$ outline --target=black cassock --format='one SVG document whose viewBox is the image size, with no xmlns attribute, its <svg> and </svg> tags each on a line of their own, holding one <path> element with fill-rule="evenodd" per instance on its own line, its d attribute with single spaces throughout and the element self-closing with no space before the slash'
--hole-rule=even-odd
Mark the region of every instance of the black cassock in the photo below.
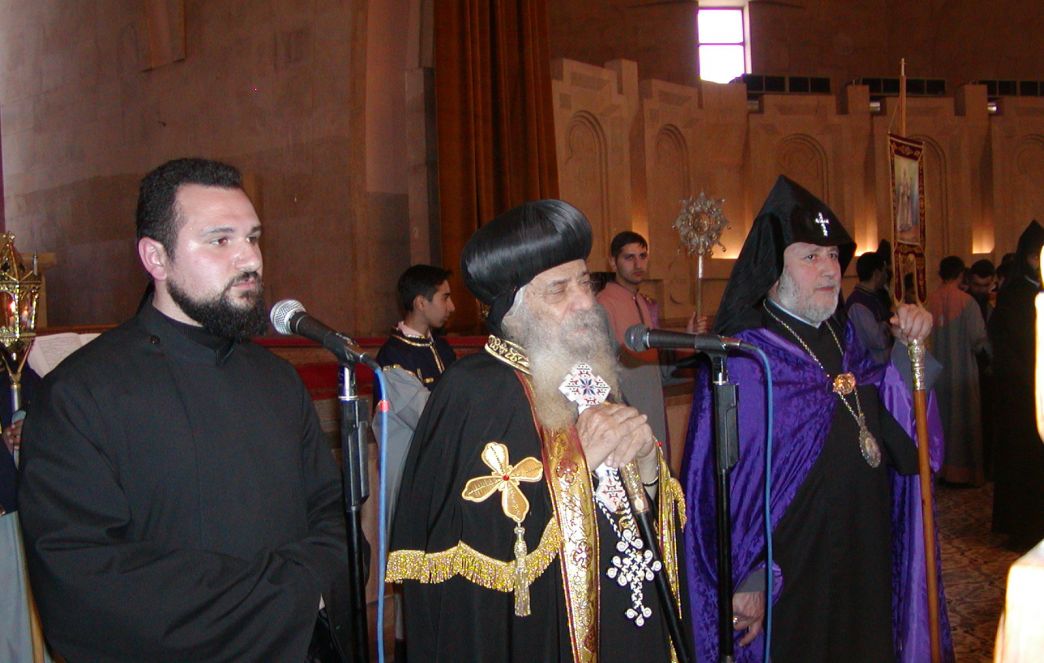
<svg viewBox="0 0 1044 663">
<path fill-rule="evenodd" d="M 46 378 L 25 423 L 20 501 L 29 569 L 49 644 L 69 661 L 304 661 L 322 595 L 338 635 L 345 633 L 346 547 L 341 485 L 309 395 L 289 364 L 253 343 L 231 343 L 169 320 L 147 304 L 137 317 L 93 341 L 66 359 Z"/>
<path fill-rule="evenodd" d="M 994 447 L 994 472 L 995 488 L 993 518 L 993 529 L 1010 535 L 1013 545 L 1028 548 L 1044 538 L 1044 445 L 1037 431 L 1034 398 L 1034 298 L 1041 288 L 1024 276 L 1018 275 L 1000 291 L 997 305 L 989 324 L 989 334 L 994 353 L 994 402 L 997 437 Z"/>
</svg>

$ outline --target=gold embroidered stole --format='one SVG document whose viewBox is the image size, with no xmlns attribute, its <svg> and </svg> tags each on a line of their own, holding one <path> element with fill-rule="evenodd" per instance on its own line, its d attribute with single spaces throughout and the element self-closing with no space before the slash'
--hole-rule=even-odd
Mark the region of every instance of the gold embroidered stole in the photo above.
<svg viewBox="0 0 1044 663">
<path fill-rule="evenodd" d="M 540 426 L 533 411 L 534 423 L 541 435 L 544 472 L 554 511 L 561 534 L 560 562 L 574 663 L 596 663 L 598 655 L 599 591 L 599 543 L 593 493 L 589 470 L 574 426 L 552 432 Z M 524 389 L 532 410 L 533 396 L 530 384 L 523 374 L 516 373 Z"/>
<path fill-rule="evenodd" d="M 684 493 L 680 484 L 672 475 L 661 450 L 659 450 L 659 492 L 657 520 L 658 535 L 663 565 L 676 602 L 676 608 L 683 621 L 688 618 L 682 607 L 679 575 L 677 541 L 676 533 L 683 528 L 686 519 Z M 671 647 L 671 659 L 674 663 L 678 661 L 676 651 Z"/>
</svg>

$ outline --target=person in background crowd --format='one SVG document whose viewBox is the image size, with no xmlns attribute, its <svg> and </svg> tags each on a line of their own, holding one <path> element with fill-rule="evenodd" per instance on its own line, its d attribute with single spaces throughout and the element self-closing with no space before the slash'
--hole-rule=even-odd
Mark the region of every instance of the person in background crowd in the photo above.
<svg viewBox="0 0 1044 663">
<path fill-rule="evenodd" d="M 1035 319 L 1034 298 L 1041 289 L 1040 250 L 1044 243 L 1044 228 L 1034 219 L 1019 237 L 1017 250 L 1008 275 L 998 295 L 997 304 L 989 323 L 989 335 L 994 352 L 995 406 L 997 438 L 994 453 L 994 494 L 993 529 L 1009 535 L 1009 546 L 1022 552 L 1044 538 L 1044 447 L 1037 430 L 1034 397 L 1034 369 L 1036 354 L 1034 339 Z"/>
<path fill-rule="evenodd" d="M 388 340 L 379 350 L 376 358 L 381 367 L 399 367 L 415 375 L 425 388 L 430 391 L 447 368 L 457 358 L 445 338 L 433 332 L 443 327 L 455 309 L 449 286 L 450 271 L 435 266 L 419 264 L 406 269 L 397 282 L 398 301 L 405 315 L 392 331 Z"/>
<path fill-rule="evenodd" d="M 880 363 L 886 363 L 890 354 L 893 341 L 888 321 L 891 316 L 890 309 L 885 307 L 878 294 L 887 277 L 886 265 L 880 254 L 869 252 L 862 255 L 856 260 L 856 269 L 859 281 L 845 302 L 846 312 L 860 340 L 875 360 Z"/>
<path fill-rule="evenodd" d="M 610 246 L 610 262 L 615 275 L 597 295 L 597 300 L 607 313 L 614 337 L 619 347 L 619 356 L 622 367 L 621 386 L 625 400 L 649 417 L 649 422 L 658 440 L 664 443 L 668 440 L 664 397 L 663 393 L 661 363 L 674 363 L 678 355 L 663 356 L 658 349 L 651 348 L 642 352 L 633 352 L 625 345 L 625 333 L 631 326 L 640 324 L 650 328 L 661 327 L 655 303 L 638 291 L 648 272 L 649 250 L 648 243 L 642 235 L 632 231 L 624 231 L 614 237 Z M 686 324 L 687 333 L 705 333 L 710 326 L 706 316 L 698 317 L 694 312 Z"/>
<path fill-rule="evenodd" d="M 990 481 L 993 477 L 993 460 L 995 432 L 994 421 L 994 385 L 991 353 L 986 351 L 976 352 L 976 359 L 978 366 L 980 387 L 983 463 L 985 478 Z M 997 292 L 997 276 L 993 263 L 987 259 L 979 259 L 965 272 L 967 291 L 977 302 L 984 321 L 987 325 L 995 307 Z"/>
<path fill-rule="evenodd" d="M 932 351 L 943 367 L 935 391 L 938 401 L 946 440 L 945 460 L 938 478 L 950 484 L 976 486 L 982 484 L 985 479 L 983 462 L 980 387 L 976 354 L 990 351 L 985 325 L 978 305 L 973 297 L 961 290 L 965 269 L 964 261 L 959 256 L 949 256 L 942 259 L 939 269 L 942 286 L 928 297 L 927 307 L 933 316 Z"/>
</svg>

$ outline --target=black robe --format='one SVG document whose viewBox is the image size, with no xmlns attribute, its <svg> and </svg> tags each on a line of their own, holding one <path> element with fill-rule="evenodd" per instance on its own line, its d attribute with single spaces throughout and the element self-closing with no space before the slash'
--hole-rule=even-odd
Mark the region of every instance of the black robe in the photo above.
<svg viewBox="0 0 1044 663">
<path fill-rule="evenodd" d="M 783 573 L 785 585 L 776 606 L 772 658 L 778 662 L 832 661 L 843 655 L 851 663 L 887 661 L 893 658 L 892 625 L 891 485 L 886 448 L 882 447 L 882 463 L 871 469 L 858 450 L 859 428 L 853 415 L 838 401 L 820 454 L 774 531 L 775 558 Z M 802 338 L 832 377 L 842 371 L 842 355 L 827 325 L 833 325 L 838 339 L 844 338 L 844 330 L 833 318 L 815 329 L 774 307 L 774 311 Z M 885 435 L 902 440 L 892 447 L 915 447 L 881 405 L 873 385 L 858 387 L 862 409 L 872 433 L 881 444 Z M 765 312 L 763 325 L 789 341 L 794 336 Z M 910 454 L 906 459 L 909 464 L 917 462 Z M 856 409 L 853 396 L 847 400 Z M 808 628 L 814 624 L 827 628 Z"/>
<path fill-rule="evenodd" d="M 311 400 L 292 367 L 255 343 L 207 342 L 200 330 L 187 331 L 146 304 L 134 319 L 94 340 L 49 373 L 25 423 L 20 501 L 29 569 L 46 636 L 56 652 L 70 661 L 302 661 L 306 656 L 322 595 L 342 647 L 347 647 L 345 606 L 347 563 L 341 486 Z"/>
<path fill-rule="evenodd" d="M 426 338 L 418 338 L 405 335 L 396 328 L 378 352 L 376 359 L 380 367 L 400 367 L 415 375 L 428 390 L 433 389 L 444 372 L 456 359 L 453 349 L 443 337 L 433 335 Z"/>
<path fill-rule="evenodd" d="M 460 359 L 443 377 L 423 412 L 407 459 L 392 535 L 389 577 L 403 582 L 408 658 L 425 662 L 490 661 L 573 661 L 560 562 L 557 555 L 530 586 L 531 615 L 515 616 L 513 592 L 484 588 L 457 573 L 446 579 L 417 582 L 415 567 L 397 575 L 397 557 L 406 552 L 441 553 L 462 544 L 496 561 L 514 561 L 514 522 L 503 514 L 499 492 L 479 503 L 465 501 L 461 495 L 467 480 L 491 474 L 479 456 L 487 442 L 497 441 L 507 445 L 512 465 L 529 456 L 541 460 L 541 442 L 524 388 L 515 369 L 484 352 Z M 654 586 L 646 583 L 644 600 L 653 615 L 640 629 L 624 616 L 632 594 L 606 577 L 605 570 L 615 552 L 616 537 L 604 515 L 598 512 L 600 605 L 598 661 L 669 661 L 669 641 Z M 519 484 L 531 508 L 523 523 L 528 552 L 534 553 L 555 514 L 546 482 Z"/>
<path fill-rule="evenodd" d="M 999 295 L 997 306 L 991 317 L 988 330 L 994 353 L 994 403 L 996 439 L 994 445 L 994 485 L 993 530 L 1009 534 L 1014 547 L 1027 548 L 1044 538 L 1044 447 L 1036 427 L 1034 396 L 1034 367 L 1035 357 L 1034 334 L 1034 298 L 1041 288 L 1024 276 L 1015 276 L 1013 282 L 1004 286 Z"/>
</svg>

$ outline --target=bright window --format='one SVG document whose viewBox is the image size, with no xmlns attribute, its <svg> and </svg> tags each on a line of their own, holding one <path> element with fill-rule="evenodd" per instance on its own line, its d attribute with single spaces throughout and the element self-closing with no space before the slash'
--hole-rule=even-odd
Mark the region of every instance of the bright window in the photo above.
<svg viewBox="0 0 1044 663">
<path fill-rule="evenodd" d="M 698 51 L 700 79 L 721 83 L 727 83 L 746 72 L 747 53 L 746 28 L 744 20 L 744 8 L 699 8 L 698 13 Z"/>
</svg>

